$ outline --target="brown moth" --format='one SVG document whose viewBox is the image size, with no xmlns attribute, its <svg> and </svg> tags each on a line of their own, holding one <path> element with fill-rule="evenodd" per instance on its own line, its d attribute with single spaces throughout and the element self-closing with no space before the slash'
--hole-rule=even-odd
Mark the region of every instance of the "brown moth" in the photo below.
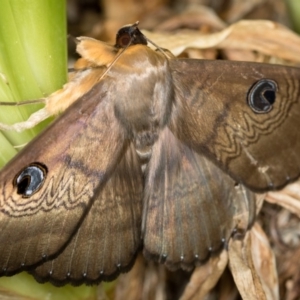
<svg viewBox="0 0 300 300">
<path fill-rule="evenodd" d="M 166 52 L 152 50 L 147 45 L 147 40 L 134 24 L 123 28 L 118 32 L 116 46 L 110 46 L 89 38 L 78 38 L 78 51 L 84 57 L 77 62 L 70 82 L 60 91 L 49 97 L 42 115 L 46 116 L 57 110 L 63 110 L 69 106 L 60 117 L 13 159 L 0 173 L 0 275 L 7 276 L 26 270 L 30 272 L 40 281 L 50 281 L 56 285 L 94 283 L 115 278 L 120 273 L 130 269 L 138 252 L 142 248 L 145 257 L 165 264 L 171 269 L 183 268 L 189 270 L 207 260 L 210 256 L 226 246 L 230 237 L 242 234 L 252 225 L 255 214 L 254 192 L 262 192 L 280 188 L 298 177 L 300 172 L 300 69 L 275 65 L 228 61 L 212 61 L 174 58 Z M 55 101 L 61 97 L 68 103 Z"/>
</svg>

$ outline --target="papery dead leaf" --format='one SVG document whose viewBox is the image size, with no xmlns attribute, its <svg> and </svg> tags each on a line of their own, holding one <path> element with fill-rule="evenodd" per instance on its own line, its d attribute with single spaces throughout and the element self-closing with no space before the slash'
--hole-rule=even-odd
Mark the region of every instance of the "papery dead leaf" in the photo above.
<svg viewBox="0 0 300 300">
<path fill-rule="evenodd" d="M 291 300 L 299 299 L 299 293 L 300 289 L 299 285 L 300 279 L 300 236 L 299 237 L 300 227 L 299 218 L 288 210 L 280 207 L 280 201 L 278 201 L 277 206 L 266 202 L 266 204 L 263 208 L 262 214 L 259 217 L 259 221 L 264 229 L 272 246 L 272 251 L 276 257 L 276 267 L 278 275 L 280 299 Z"/>
<path fill-rule="evenodd" d="M 229 242 L 229 266 L 231 270 L 234 280 L 241 295 L 244 300 L 268 300 L 262 286 L 262 284 L 256 271 L 253 263 L 251 251 L 251 235 L 249 231 L 248 231 L 245 236 L 244 240 L 231 239 Z"/>
<path fill-rule="evenodd" d="M 130 272 L 125 274 L 121 274 L 118 280 L 116 288 L 116 295 L 114 299 L 117 300 L 129 299 L 132 300 L 151 300 L 153 299 L 162 300 L 166 299 L 165 288 L 166 279 L 165 278 L 165 269 L 163 265 L 155 265 L 152 263 L 146 263 L 146 262 L 142 255 L 139 255 L 133 267 Z"/>
<path fill-rule="evenodd" d="M 192 4 L 187 7 L 182 11 L 174 16 L 159 24 L 156 28 L 157 31 L 169 31 L 184 27 L 192 29 L 199 29 L 203 26 L 208 26 L 215 30 L 220 30 L 226 28 L 226 23 L 219 18 L 215 12 L 210 8 L 206 6 L 197 4 Z"/>
<path fill-rule="evenodd" d="M 193 273 L 190 280 L 185 289 L 183 294 L 179 300 L 199 300 L 204 299 L 209 292 L 216 284 L 220 278 L 224 271 L 227 265 L 228 259 L 228 255 L 227 250 L 223 250 L 219 255 L 210 259 L 206 264 L 196 268 Z"/>
<path fill-rule="evenodd" d="M 229 268 L 226 268 L 220 279 L 220 280 L 217 285 L 218 298 L 216 299 L 221 300 L 234 300 L 241 299 L 240 295 L 237 289 L 232 276 L 230 272 Z M 207 300 L 209 299 L 204 299 Z"/>
<path fill-rule="evenodd" d="M 281 289 L 281 299 L 290 300 L 294 300 L 299 299 L 300 287 L 299 283 L 300 281 L 300 266 L 299 262 L 300 254 L 300 248 L 293 251 L 286 249 L 285 253 L 279 256 L 278 263 L 279 274 L 279 278 Z"/>
<path fill-rule="evenodd" d="M 300 45 L 300 37 L 287 28 L 277 23 L 269 21 L 247 21 L 243 20 L 236 23 L 217 33 L 205 35 L 201 35 L 195 31 L 186 31 L 175 33 L 163 33 L 143 31 L 145 35 L 163 48 L 169 49 L 173 54 L 177 56 L 183 52 L 188 48 L 199 48 L 203 49 L 208 48 L 229 49 L 252 50 L 258 51 L 264 54 L 296 62 L 300 62 L 300 57 L 299 53 Z"/>
<path fill-rule="evenodd" d="M 262 194 L 256 194 L 256 214 L 258 215 L 263 205 L 266 195 L 266 193 Z"/>
<path fill-rule="evenodd" d="M 103 12 L 105 16 L 104 28 L 103 33 L 104 37 L 106 37 L 108 41 L 113 41 L 115 34 L 118 30 L 118 29 L 126 24 L 132 23 L 142 19 L 145 16 L 154 12 L 169 1 L 165 0 L 154 0 L 150 1 L 144 0 L 139 0 L 139 3 L 135 0 L 104 0 L 101 1 Z"/>
<path fill-rule="evenodd" d="M 277 204 L 285 208 L 291 212 L 295 214 L 300 218 L 300 180 L 288 185 L 283 189 L 279 191 L 273 192 L 268 192 L 266 196 L 266 201 L 271 202 L 269 203 Z"/>
<path fill-rule="evenodd" d="M 228 1 L 230 2 L 221 13 L 222 16 L 227 22 L 232 23 L 238 20 L 243 18 L 244 16 L 250 12 L 256 7 L 261 4 L 265 2 L 265 0 L 253 0 L 247 1 L 239 0 L 237 1 Z"/>
<path fill-rule="evenodd" d="M 250 232 L 251 236 L 251 249 L 253 264 L 262 284 L 267 299 L 273 300 L 279 299 L 278 280 L 276 265 L 275 257 L 269 243 L 268 238 L 258 223 L 256 223 L 253 227 Z"/>
</svg>

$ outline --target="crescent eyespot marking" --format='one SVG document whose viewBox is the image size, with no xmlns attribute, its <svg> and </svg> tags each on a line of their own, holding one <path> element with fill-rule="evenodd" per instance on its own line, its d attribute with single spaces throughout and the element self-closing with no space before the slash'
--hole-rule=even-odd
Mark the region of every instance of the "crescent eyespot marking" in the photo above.
<svg viewBox="0 0 300 300">
<path fill-rule="evenodd" d="M 252 110 L 256 113 L 267 113 L 271 111 L 275 102 L 277 89 L 278 90 L 276 82 L 270 79 L 261 79 L 254 84 L 249 91 L 248 98 L 248 103 Z"/>
<path fill-rule="evenodd" d="M 40 163 L 36 162 L 29 165 L 22 170 L 16 175 L 14 179 L 13 184 L 17 189 L 17 193 L 25 198 L 31 196 L 35 193 L 42 187 L 46 177 L 48 171 L 46 166 Z"/>
</svg>

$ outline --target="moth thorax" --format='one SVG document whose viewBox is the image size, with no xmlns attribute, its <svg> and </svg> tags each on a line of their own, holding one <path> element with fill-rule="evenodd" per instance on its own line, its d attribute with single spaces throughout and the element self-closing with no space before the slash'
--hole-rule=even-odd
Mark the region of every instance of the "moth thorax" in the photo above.
<svg viewBox="0 0 300 300">
<path fill-rule="evenodd" d="M 151 158 L 151 149 L 158 137 L 159 133 L 167 124 L 171 111 L 173 95 L 173 90 L 172 76 L 169 67 L 169 61 L 163 54 L 154 52 L 146 47 L 141 51 L 137 52 L 132 62 L 130 55 L 126 56 L 126 51 L 123 57 L 124 59 L 123 65 L 118 65 L 119 73 L 115 75 L 118 76 L 118 81 L 117 90 L 114 90 L 115 114 L 118 119 L 126 129 L 129 135 L 133 138 L 136 150 L 141 160 L 146 163 Z M 134 72 L 132 72 L 132 68 L 122 67 L 126 64 L 134 65 Z"/>
</svg>

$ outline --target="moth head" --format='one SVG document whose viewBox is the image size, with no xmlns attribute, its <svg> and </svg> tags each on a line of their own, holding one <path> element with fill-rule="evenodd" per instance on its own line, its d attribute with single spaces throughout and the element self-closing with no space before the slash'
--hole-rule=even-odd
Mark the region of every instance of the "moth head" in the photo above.
<svg viewBox="0 0 300 300">
<path fill-rule="evenodd" d="M 145 36 L 143 34 L 138 28 L 138 22 L 136 22 L 136 23 L 128 25 L 126 25 L 119 29 L 119 30 L 116 35 L 116 42 L 115 47 L 118 48 L 125 48 L 131 45 L 141 44 L 146 45 L 147 45 L 147 40 Z"/>
</svg>

